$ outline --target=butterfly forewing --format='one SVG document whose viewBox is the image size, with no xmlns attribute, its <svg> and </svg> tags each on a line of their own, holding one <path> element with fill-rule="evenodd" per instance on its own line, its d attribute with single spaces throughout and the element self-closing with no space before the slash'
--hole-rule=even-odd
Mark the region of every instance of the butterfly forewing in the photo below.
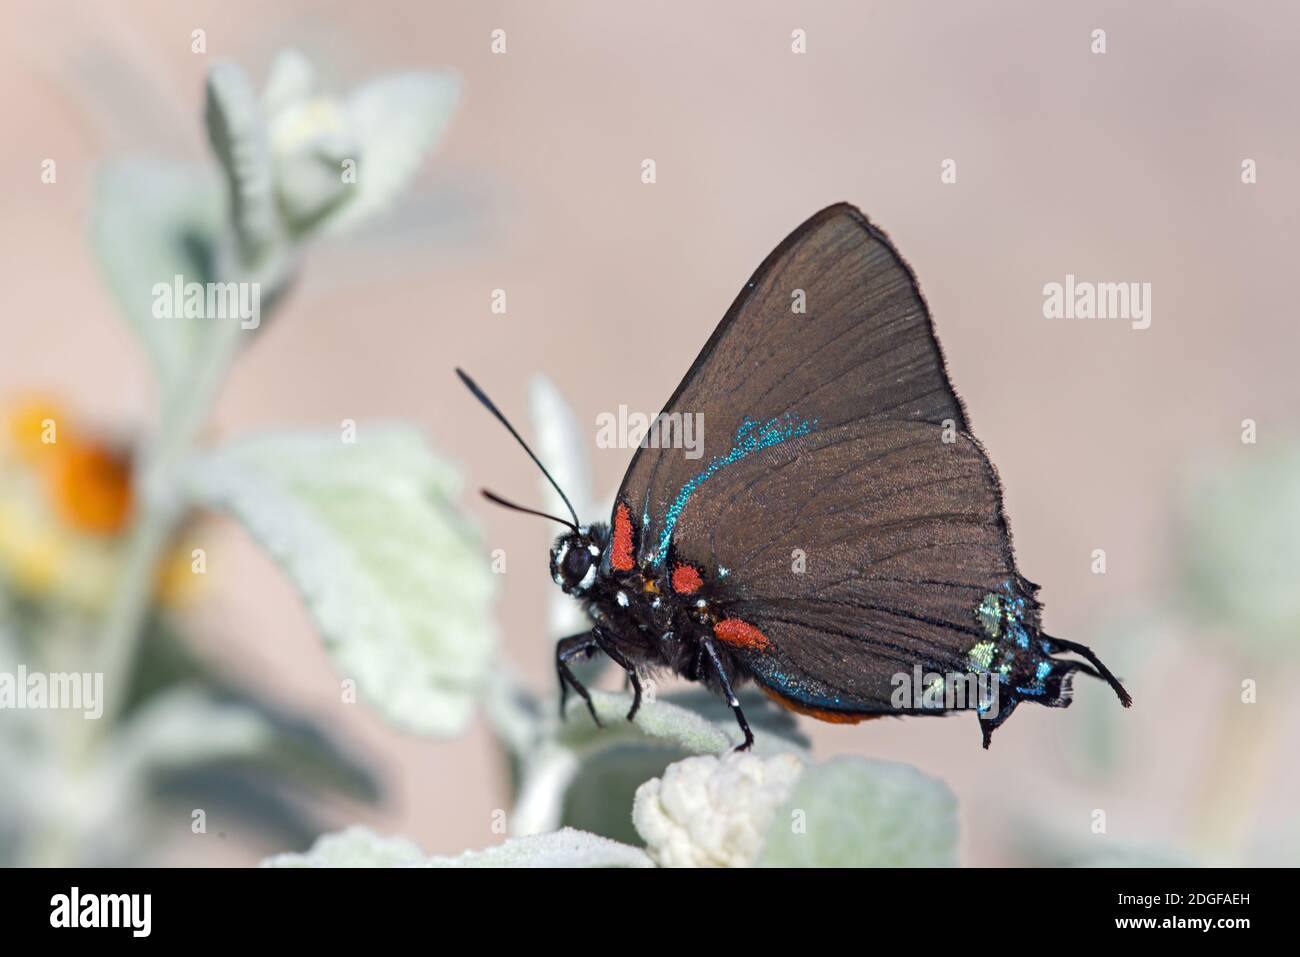
<svg viewBox="0 0 1300 957">
<path fill-rule="evenodd" d="M 925 421 L 961 430 L 967 426 L 961 406 L 948 381 L 929 317 L 912 274 L 884 236 L 850 205 L 838 205 L 818 213 L 786 239 L 763 263 L 736 300 L 663 410 L 667 414 L 697 415 L 703 423 L 703 448 L 690 458 L 683 448 L 638 448 L 619 493 L 637 520 L 649 526 L 639 538 L 642 559 L 652 554 L 662 563 L 661 546 L 671 539 L 675 504 L 691 481 L 701 486 L 700 474 L 714 463 L 714 473 L 746 456 L 745 448 L 816 430 L 828 430 L 860 419 Z"/>
</svg>

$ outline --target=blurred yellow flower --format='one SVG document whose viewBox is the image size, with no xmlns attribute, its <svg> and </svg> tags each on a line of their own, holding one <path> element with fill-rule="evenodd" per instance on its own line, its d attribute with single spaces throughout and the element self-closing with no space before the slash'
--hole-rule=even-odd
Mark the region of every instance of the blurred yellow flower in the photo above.
<svg viewBox="0 0 1300 957">
<path fill-rule="evenodd" d="M 48 397 L 32 396 L 15 403 L 5 416 L 8 441 L 17 460 L 37 470 L 50 505 L 71 528 L 86 533 L 112 535 L 124 528 L 131 506 L 131 484 L 129 463 L 123 454 L 95 438 L 80 436 L 58 403 Z"/>
<path fill-rule="evenodd" d="M 0 413 L 0 573 L 15 589 L 33 598 L 62 600 L 87 610 L 102 609 L 112 591 L 122 557 L 123 537 L 133 500 L 130 457 L 95 435 L 83 434 L 58 401 L 49 396 L 29 395 L 8 404 Z M 174 605 L 193 591 L 194 583 L 187 555 L 178 551 L 166 557 L 158 573 L 159 601 Z"/>
</svg>

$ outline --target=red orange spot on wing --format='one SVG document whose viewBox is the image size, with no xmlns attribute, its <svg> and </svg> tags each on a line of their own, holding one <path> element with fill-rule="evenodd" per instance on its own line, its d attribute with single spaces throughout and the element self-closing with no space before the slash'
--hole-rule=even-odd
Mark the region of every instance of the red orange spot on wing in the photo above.
<svg viewBox="0 0 1300 957">
<path fill-rule="evenodd" d="M 630 509 L 625 503 L 621 502 L 616 506 L 611 554 L 611 564 L 614 569 L 620 571 L 630 571 L 634 566 L 634 531 Z"/>
<path fill-rule="evenodd" d="M 730 645 L 761 651 L 767 651 L 771 644 L 768 638 L 754 625 L 737 618 L 730 618 L 717 622 L 714 626 L 714 634 L 720 640 Z"/>
<path fill-rule="evenodd" d="M 760 686 L 763 692 L 779 704 L 787 709 L 813 718 L 824 722 L 833 723 L 853 724 L 885 716 L 881 714 L 838 712 L 811 707 L 781 694 L 772 689 L 765 686 Z"/>
<path fill-rule="evenodd" d="M 675 592 L 688 595 L 696 592 L 702 587 L 703 581 L 699 570 L 690 564 L 678 564 L 673 569 L 671 581 L 672 587 Z"/>
</svg>

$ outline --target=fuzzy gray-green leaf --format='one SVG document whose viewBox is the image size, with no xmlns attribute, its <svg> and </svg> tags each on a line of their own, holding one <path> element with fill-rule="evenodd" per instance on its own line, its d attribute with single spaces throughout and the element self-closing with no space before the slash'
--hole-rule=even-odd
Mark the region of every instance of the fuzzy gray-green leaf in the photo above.
<svg viewBox="0 0 1300 957">
<path fill-rule="evenodd" d="M 353 679 L 360 696 L 396 726 L 421 734 L 448 735 L 463 730 L 486 683 L 494 642 L 489 607 L 493 581 L 476 539 L 450 504 L 460 484 L 452 469 L 435 458 L 414 429 L 361 425 L 352 445 L 336 434 L 277 434 L 242 440 L 197 459 L 187 471 L 187 484 L 199 502 L 230 511 L 279 563 L 302 596 L 343 677 Z"/>
<path fill-rule="evenodd" d="M 355 826 L 342 831 L 321 836 L 307 852 L 278 854 L 263 860 L 259 866 L 273 868 L 383 868 L 417 865 L 426 859 L 425 853 L 412 841 L 399 837 L 382 837 L 365 827 Z"/>
<path fill-rule="evenodd" d="M 276 204 L 274 174 L 266 122 L 258 99 L 245 73 L 234 63 L 217 63 L 208 72 L 205 117 L 210 142 L 226 176 L 233 221 L 240 245 L 241 263 L 249 268 L 261 265 L 284 240 Z"/>
<path fill-rule="evenodd" d="M 759 866 L 794 867 L 920 867 L 953 866 L 957 863 L 958 822 L 956 798 L 946 784 L 908 765 L 888 761 L 842 758 L 807 768 L 784 807 L 773 817 L 759 861 Z"/>
<path fill-rule="evenodd" d="M 381 837 L 365 827 L 353 827 L 344 831 L 320 837 L 309 851 L 301 854 L 281 854 L 263 860 L 262 867 L 299 868 L 387 867 L 468 868 L 521 867 L 639 868 L 652 866 L 651 860 L 640 849 L 571 829 L 505 841 L 501 844 L 478 851 L 468 851 L 456 857 L 428 857 L 414 842 L 398 837 Z"/>
<path fill-rule="evenodd" d="M 467 852 L 457 857 L 439 857 L 428 860 L 422 866 L 443 868 L 538 867 L 571 868 L 641 868 L 654 866 L 648 856 L 641 849 L 570 828 L 564 828 L 556 832 L 509 839 L 502 844 L 479 851 Z"/>
<path fill-rule="evenodd" d="M 155 285 L 171 285 L 178 274 L 187 282 L 205 283 L 216 279 L 215 264 L 223 220 L 222 197 L 219 181 L 204 171 L 162 162 L 130 161 L 102 167 L 97 177 L 92 226 L 93 246 L 120 312 L 138 335 L 151 358 L 164 398 L 182 389 L 216 326 L 213 322 L 183 319 L 178 315 L 155 315 Z"/>
<path fill-rule="evenodd" d="M 332 232 L 348 229 L 382 211 L 410 181 L 427 154 L 440 138 L 449 122 L 458 98 L 458 82 L 453 75 L 412 72 L 381 77 L 366 84 L 347 97 L 344 108 L 348 131 L 358 144 L 356 183 L 347 187 L 356 193 L 324 222 L 324 228 Z"/>
</svg>

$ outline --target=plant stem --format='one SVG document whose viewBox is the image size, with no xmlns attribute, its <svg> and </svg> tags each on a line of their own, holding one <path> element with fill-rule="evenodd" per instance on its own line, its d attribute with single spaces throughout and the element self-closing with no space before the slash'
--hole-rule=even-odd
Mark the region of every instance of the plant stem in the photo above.
<svg viewBox="0 0 1300 957">
<path fill-rule="evenodd" d="M 64 764 L 70 781 L 81 783 L 95 775 L 96 751 L 114 731 L 131 688 L 141 638 L 154 595 L 158 565 L 188 510 L 183 474 L 200 431 L 206 422 L 242 343 L 243 324 L 231 319 L 209 320 L 210 324 L 191 343 L 194 353 L 189 368 L 162 384 L 163 402 L 157 434 L 144 446 L 134 476 L 135 508 L 124 548 L 123 564 L 96 646 L 98 672 L 104 675 L 103 713 L 98 721 L 76 721 L 76 730 L 68 735 Z M 44 866 L 70 863 L 79 849 L 76 823 L 64 821 L 43 829 L 34 839 L 34 859 Z M 290 260 L 282 257 L 249 278 L 271 288 L 269 312 L 288 280 Z"/>
<path fill-rule="evenodd" d="M 143 625 L 153 596 L 157 565 L 186 510 L 179 484 L 180 472 L 211 409 L 238 350 L 241 328 L 237 321 L 215 321 L 200 345 L 205 349 L 187 388 L 172 390 L 176 408 L 163 415 L 158 437 L 146 451 L 136 482 L 138 504 L 128 536 L 123 571 L 106 616 L 100 644 L 100 671 L 105 675 L 104 717 L 96 724 L 110 729 L 127 696 Z"/>
<path fill-rule="evenodd" d="M 553 831 L 559 827 L 563 812 L 563 798 L 580 769 L 580 757 L 576 752 L 553 742 L 546 742 L 523 762 L 519 792 L 511 815 L 509 828 L 511 836 L 525 836 Z"/>
</svg>

